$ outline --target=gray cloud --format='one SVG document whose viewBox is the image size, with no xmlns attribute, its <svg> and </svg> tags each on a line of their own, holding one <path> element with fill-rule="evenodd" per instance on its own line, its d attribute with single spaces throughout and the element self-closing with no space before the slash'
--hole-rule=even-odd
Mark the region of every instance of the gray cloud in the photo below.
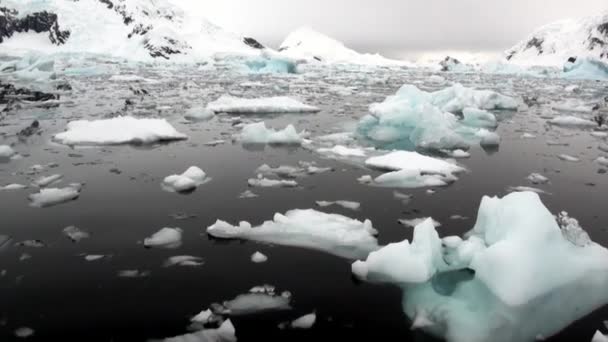
<svg viewBox="0 0 608 342">
<path fill-rule="evenodd" d="M 344 42 L 349 46 L 359 50 L 372 52 L 379 51 L 394 55 L 399 51 L 446 50 L 504 50 L 525 37 L 535 28 L 559 19 L 581 17 L 608 11 L 608 2 L 604 0 L 504 0 L 500 1 L 488 0 L 220 0 L 171 0 L 181 3 L 220 25 L 234 31 L 254 37 L 272 46 L 277 46 L 289 32 L 301 26 L 308 26 Z"/>
</svg>

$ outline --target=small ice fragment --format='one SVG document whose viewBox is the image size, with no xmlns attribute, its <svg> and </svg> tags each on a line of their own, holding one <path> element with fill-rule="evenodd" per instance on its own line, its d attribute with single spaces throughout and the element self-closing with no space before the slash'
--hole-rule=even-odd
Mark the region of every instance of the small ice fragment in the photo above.
<svg viewBox="0 0 608 342">
<path fill-rule="evenodd" d="M 598 124 L 593 121 L 589 120 L 580 118 L 575 116 L 559 116 L 548 121 L 550 124 L 558 126 L 568 126 L 591 127 L 596 127 Z"/>
<path fill-rule="evenodd" d="M 0 158 L 9 158 L 16 154 L 16 153 L 10 146 L 6 145 L 0 145 Z"/>
<path fill-rule="evenodd" d="M 255 252 L 251 257 L 251 261 L 255 263 L 263 263 L 267 261 L 268 259 L 268 257 L 260 252 Z"/>
<path fill-rule="evenodd" d="M 296 329 L 310 329 L 315 324 L 316 320 L 316 315 L 315 313 L 311 313 L 298 318 L 290 323 L 290 327 Z"/>
<path fill-rule="evenodd" d="M 193 165 L 180 175 L 175 175 L 167 176 L 164 180 L 162 184 L 163 188 L 167 191 L 174 192 L 180 192 L 180 193 L 193 191 L 199 186 L 210 181 L 205 172 L 201 169 Z"/>
<path fill-rule="evenodd" d="M 201 121 L 208 120 L 214 117 L 215 113 L 212 111 L 206 108 L 202 107 L 194 107 L 189 109 L 186 113 L 184 117 L 189 120 L 194 121 Z"/>
<path fill-rule="evenodd" d="M 84 259 L 89 262 L 100 260 L 104 258 L 106 256 L 104 255 L 85 255 Z"/>
<path fill-rule="evenodd" d="M 89 233 L 80 229 L 75 226 L 69 226 L 63 229 L 63 233 L 70 239 L 74 242 L 80 242 L 80 240 L 85 239 L 90 237 Z"/>
<path fill-rule="evenodd" d="M 172 249 L 180 247 L 182 242 L 182 236 L 183 230 L 179 228 L 171 228 L 165 227 L 160 230 L 144 240 L 144 246 L 149 248 L 154 247 Z"/>
<path fill-rule="evenodd" d="M 164 262 L 163 267 L 182 266 L 194 267 L 203 265 L 204 263 L 202 258 L 201 257 L 191 256 L 173 256 L 171 257 L 170 257 Z"/>
<path fill-rule="evenodd" d="M 250 190 L 247 190 L 238 195 L 240 199 L 247 199 L 259 197 L 260 196 L 254 193 Z"/>
<path fill-rule="evenodd" d="M 293 188 L 298 187 L 298 183 L 293 180 L 277 180 L 260 177 L 254 178 L 248 180 L 249 186 L 254 187 L 267 187 L 276 188 L 280 187 L 287 188 Z"/>
<path fill-rule="evenodd" d="M 433 222 L 432 223 L 436 228 L 441 226 L 441 223 L 429 217 L 425 217 L 421 218 L 407 219 L 402 219 L 398 220 L 399 223 L 405 226 L 413 228 L 429 219 Z"/>
<path fill-rule="evenodd" d="M 561 154 L 557 157 L 561 160 L 569 162 L 579 162 L 580 160 L 579 158 L 565 154 Z"/>
<path fill-rule="evenodd" d="M 0 191 L 10 191 L 21 190 L 27 188 L 27 186 L 21 184 L 17 184 L 16 183 L 12 184 L 9 184 L 5 186 L 1 187 L 0 186 Z"/>
<path fill-rule="evenodd" d="M 192 320 L 190 321 L 205 324 L 211 321 L 213 314 L 211 310 L 207 309 L 200 312 L 200 313 L 190 319 Z"/>
<path fill-rule="evenodd" d="M 534 184 L 545 184 L 549 182 L 549 179 L 546 177 L 538 173 L 533 173 L 527 177 L 528 180 Z"/>
<path fill-rule="evenodd" d="M 533 187 L 521 186 L 512 186 L 507 189 L 508 192 L 533 192 L 539 194 L 550 194 L 545 191 L 544 190 Z"/>
<path fill-rule="evenodd" d="M 361 206 L 362 205 L 358 202 L 342 200 L 337 200 L 339 201 L 316 201 L 316 204 L 321 207 L 328 207 L 334 205 L 340 206 L 346 209 L 353 210 L 359 210 Z"/>
<path fill-rule="evenodd" d="M 290 124 L 281 130 L 275 130 L 271 128 L 267 128 L 264 122 L 259 122 L 246 125 L 243 128 L 240 135 L 240 140 L 242 144 L 256 144 L 297 145 L 301 144 L 305 135 L 305 132 L 298 133 L 293 125 Z"/>
<path fill-rule="evenodd" d="M 331 148 L 321 148 L 317 149 L 317 152 L 326 155 L 341 157 L 366 157 L 366 151 L 361 148 L 351 148 L 341 145 L 337 145 Z"/>
<path fill-rule="evenodd" d="M 320 111 L 318 108 L 304 104 L 297 100 L 287 97 L 274 97 L 247 99 L 248 98 L 238 98 L 230 96 L 223 96 L 215 101 L 208 104 L 207 109 L 216 113 L 243 114 L 261 114 L 284 113 L 315 113 Z"/>
<path fill-rule="evenodd" d="M 150 271 L 130 270 L 122 270 L 118 272 L 118 276 L 124 278 L 141 278 L 146 277 L 150 275 Z"/>
<path fill-rule="evenodd" d="M 49 176 L 45 177 L 41 177 L 32 183 L 33 185 L 41 188 L 46 187 L 61 180 L 64 177 L 60 174 L 56 174 Z"/>
<path fill-rule="evenodd" d="M 20 327 L 14 331 L 14 335 L 19 338 L 27 338 L 33 336 L 35 332 L 32 328 L 26 327 Z"/>
</svg>

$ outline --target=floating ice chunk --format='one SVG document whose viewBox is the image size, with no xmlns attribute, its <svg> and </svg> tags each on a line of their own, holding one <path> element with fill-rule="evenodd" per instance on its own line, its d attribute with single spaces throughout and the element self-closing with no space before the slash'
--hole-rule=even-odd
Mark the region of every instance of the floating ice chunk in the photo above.
<svg viewBox="0 0 608 342">
<path fill-rule="evenodd" d="M 527 178 L 528 180 L 534 184 L 545 184 L 549 182 L 549 179 L 541 174 L 537 173 L 531 173 Z"/>
<path fill-rule="evenodd" d="M 539 336 L 550 337 L 571 323 L 608 302 L 605 285 L 608 280 L 608 250 L 593 242 L 575 243 L 567 238 L 553 215 L 544 207 L 537 194 L 529 192 L 512 193 L 502 199 L 485 197 L 480 206 L 477 222 L 464 241 L 457 237 L 440 239 L 429 220 L 415 228 L 413 243 L 392 244 L 369 255 L 368 260 L 354 263 L 352 267 L 355 275 L 367 280 L 395 282 L 403 288 L 403 309 L 412 320 L 422 312 L 435 324 L 424 329 L 451 342 L 516 341 L 533 341 Z"/>
<path fill-rule="evenodd" d="M 240 199 L 245 199 L 256 198 L 260 196 L 256 194 L 250 190 L 247 190 L 238 195 Z"/>
<path fill-rule="evenodd" d="M 46 187 L 61 180 L 64 177 L 60 174 L 56 174 L 49 176 L 45 177 L 41 177 L 34 181 L 32 184 L 33 185 L 41 188 Z"/>
<path fill-rule="evenodd" d="M 264 187 L 277 188 L 281 187 L 286 188 L 293 188 L 298 187 L 298 183 L 293 180 L 277 180 L 265 178 L 258 174 L 258 178 L 253 178 L 248 180 L 249 186 L 254 187 Z"/>
<path fill-rule="evenodd" d="M 251 261 L 255 263 L 263 263 L 267 261 L 268 259 L 269 258 L 265 255 L 259 252 L 255 252 L 251 257 Z"/>
<path fill-rule="evenodd" d="M 603 166 L 604 166 L 608 167 L 608 158 L 606 157 L 600 156 L 602 157 L 599 157 L 594 161 Z"/>
<path fill-rule="evenodd" d="M 416 152 L 402 151 L 396 151 L 381 156 L 369 158 L 365 162 L 366 166 L 384 170 L 396 171 L 400 170 L 417 171 L 421 173 L 449 175 L 465 171 L 464 168 L 452 162 L 423 155 Z"/>
<path fill-rule="evenodd" d="M 393 197 L 398 200 L 399 200 L 404 204 L 406 205 L 410 203 L 413 198 L 413 195 L 406 194 L 396 191 L 393 192 Z"/>
<path fill-rule="evenodd" d="M 549 194 L 545 191 L 534 187 L 522 186 L 512 186 L 507 189 L 509 193 L 510 192 L 533 192 L 539 194 Z"/>
<path fill-rule="evenodd" d="M 194 107 L 189 109 L 186 113 L 184 117 L 189 120 L 194 121 L 202 121 L 211 119 L 215 116 L 215 112 L 212 111 L 204 107 Z"/>
<path fill-rule="evenodd" d="M 6 145 L 0 145 L 0 158 L 9 158 L 16 154 L 16 153 L 10 146 Z"/>
<path fill-rule="evenodd" d="M 226 140 L 213 140 L 215 141 L 210 141 L 203 144 L 206 146 L 217 146 L 226 143 Z"/>
<path fill-rule="evenodd" d="M 306 210 L 295 210 L 289 211 L 284 215 L 276 213 L 273 221 L 266 221 L 261 226 L 253 227 L 247 222 L 242 222 L 236 227 L 226 222 L 218 220 L 215 224 L 207 228 L 207 233 L 217 238 L 232 239 L 243 239 L 289 246 L 302 247 L 318 250 L 346 258 L 355 258 L 359 256 L 364 256 L 378 248 L 376 236 L 377 232 L 369 220 L 362 222 L 341 215 L 324 213 L 311 209 Z"/>
<path fill-rule="evenodd" d="M 150 271 L 133 270 L 122 270 L 118 272 L 118 276 L 122 278 L 140 278 L 147 277 L 150 275 Z"/>
<path fill-rule="evenodd" d="M 212 310 L 214 314 L 233 316 L 238 316 L 262 313 L 265 312 L 291 310 L 291 294 L 286 291 L 280 294 L 276 294 L 273 286 L 260 286 L 252 289 L 247 293 L 239 295 L 232 300 L 226 301 L 221 304 L 212 304 Z"/>
<path fill-rule="evenodd" d="M 595 132 L 590 132 L 591 136 L 598 138 L 608 138 L 608 132 L 603 132 L 593 131 Z"/>
<path fill-rule="evenodd" d="M 100 260 L 106 257 L 105 255 L 85 255 L 84 259 L 89 262 Z"/>
<path fill-rule="evenodd" d="M 325 155 L 341 157 L 364 157 L 367 155 L 365 149 L 361 148 L 351 148 L 341 145 L 337 145 L 331 148 L 321 148 L 317 149 L 317 152 Z"/>
<path fill-rule="evenodd" d="M 593 243 L 587 232 L 581 227 L 579 223 L 576 219 L 569 216 L 567 212 L 561 212 L 556 216 L 556 220 L 562 232 L 562 235 L 569 241 L 575 245 L 580 247 L 584 247 Z"/>
<path fill-rule="evenodd" d="M 68 238 L 74 242 L 79 242 L 82 240 L 90 237 L 90 234 L 87 232 L 82 230 L 77 227 L 73 226 L 69 226 L 65 228 L 64 227 L 63 232 Z"/>
<path fill-rule="evenodd" d="M 183 174 L 179 175 L 172 175 L 165 178 L 162 185 L 165 190 L 175 192 L 189 192 L 195 190 L 199 186 L 210 181 L 205 172 L 201 169 L 195 166 L 192 166 L 186 170 Z"/>
<path fill-rule="evenodd" d="M 290 323 L 290 327 L 296 329 L 308 329 L 312 328 L 316 321 L 316 315 L 315 313 L 311 313 L 298 318 Z"/>
<path fill-rule="evenodd" d="M 71 201 L 77 199 L 79 196 L 83 185 L 78 183 L 74 183 L 64 188 L 50 188 L 42 189 L 37 193 L 29 195 L 28 197 L 30 201 L 30 206 L 42 208 L 51 206 Z"/>
<path fill-rule="evenodd" d="M 500 145 L 500 142 L 501 138 L 500 137 L 497 133 L 489 131 L 485 129 L 482 129 L 476 133 L 476 136 L 481 137 L 480 146 L 491 147 Z"/>
<path fill-rule="evenodd" d="M 298 145 L 302 143 L 304 132 L 298 133 L 293 125 L 289 125 L 282 130 L 276 130 L 267 128 L 264 122 L 258 122 L 260 123 L 255 123 L 244 126 L 240 135 L 241 144 L 268 144 L 291 145 Z"/>
<path fill-rule="evenodd" d="M 463 112 L 464 108 L 474 108 L 486 110 L 517 110 L 519 105 L 516 99 L 488 90 L 477 90 L 465 87 L 460 84 L 455 85 L 433 93 L 429 93 L 432 103 L 445 111 L 455 113 Z"/>
<path fill-rule="evenodd" d="M 471 154 L 469 152 L 459 149 L 452 151 L 449 153 L 450 157 L 460 159 L 470 158 L 471 156 Z"/>
<path fill-rule="evenodd" d="M 193 267 L 200 266 L 204 264 L 203 260 L 201 257 L 191 256 L 173 256 L 171 257 L 170 257 L 164 262 L 163 267 L 182 266 Z"/>
<path fill-rule="evenodd" d="M 359 210 L 361 206 L 362 205 L 358 202 L 342 200 L 337 200 L 339 201 L 316 201 L 316 204 L 320 207 L 328 207 L 334 205 L 340 206 L 346 209 L 355 210 Z"/>
<path fill-rule="evenodd" d="M 424 310 L 420 310 L 416 312 L 416 316 L 414 318 L 410 329 L 413 330 L 422 329 L 430 327 L 436 324 L 429 318 L 428 313 Z"/>
<path fill-rule="evenodd" d="M 522 139 L 535 139 L 536 137 L 536 135 L 529 133 L 524 133 L 519 137 Z"/>
<path fill-rule="evenodd" d="M 558 103 L 554 103 L 551 108 L 558 111 L 567 112 L 591 113 L 593 110 L 591 105 L 581 100 L 569 99 Z"/>
<path fill-rule="evenodd" d="M 601 331 L 596 331 L 592 338 L 591 342 L 608 342 L 608 335 L 605 335 L 600 332 Z"/>
<path fill-rule="evenodd" d="M 473 108 L 464 108 L 463 112 L 463 118 L 461 121 L 462 124 L 472 127 L 493 128 L 497 127 L 498 123 L 495 115 L 487 111 Z"/>
<path fill-rule="evenodd" d="M 596 127 L 598 124 L 593 121 L 589 120 L 580 118 L 575 116 L 560 116 L 547 121 L 551 124 L 559 126 L 569 126 L 590 127 Z"/>
<path fill-rule="evenodd" d="M 435 274 L 439 265 L 441 258 L 441 241 L 432 220 L 428 219 L 417 226 L 414 230 L 414 237 L 411 245 L 408 240 L 398 243 L 390 244 L 377 251 L 370 253 L 366 261 L 357 261 L 352 266 L 352 270 L 355 275 L 362 279 L 373 279 L 379 281 L 383 281 L 400 284 L 409 283 L 419 283 L 427 281 Z M 398 264 L 393 263 L 398 261 Z"/>
<path fill-rule="evenodd" d="M 230 320 L 228 319 L 221 324 L 219 328 L 215 329 L 207 329 L 201 330 L 196 332 L 170 338 L 166 338 L 161 341 L 166 342 L 236 342 L 237 338 L 235 334 L 236 332 L 234 327 Z"/>
<path fill-rule="evenodd" d="M 399 223 L 405 226 L 415 228 L 415 227 L 429 219 L 430 219 L 432 223 L 436 228 L 441 226 L 441 223 L 429 217 L 424 217 L 426 218 L 405 219 L 401 219 L 400 218 Z"/>
<path fill-rule="evenodd" d="M 561 154 L 557 157 L 561 160 L 571 162 L 579 162 L 580 160 L 579 158 L 565 154 Z"/>
<path fill-rule="evenodd" d="M 171 228 L 165 227 L 160 230 L 154 234 L 150 237 L 144 240 L 144 247 L 156 247 L 173 249 L 181 246 L 183 230 L 179 228 Z"/>
<path fill-rule="evenodd" d="M 20 327 L 14 331 L 14 335 L 19 338 L 28 338 L 34 335 L 36 333 L 35 332 L 32 328 L 26 327 Z"/>
<path fill-rule="evenodd" d="M 200 312 L 200 313 L 193 317 L 191 319 L 192 322 L 196 322 L 200 323 L 205 324 L 211 321 L 213 317 L 213 314 L 211 310 L 207 309 Z"/>
<path fill-rule="evenodd" d="M 296 167 L 282 165 L 275 168 L 271 167 L 266 164 L 262 164 L 256 171 L 256 173 L 261 174 L 265 176 L 270 176 L 274 175 L 283 178 L 296 178 L 304 174 L 304 170 L 300 168 Z"/>
<path fill-rule="evenodd" d="M 118 82 L 144 82 L 154 84 L 159 83 L 159 81 L 152 79 L 148 79 L 141 76 L 135 75 L 130 75 L 127 74 L 123 75 L 114 75 L 109 78 L 109 81 Z"/>
<path fill-rule="evenodd" d="M 217 113 L 242 114 L 261 114 L 284 113 L 315 113 L 321 111 L 316 107 L 304 104 L 297 100 L 287 97 L 275 97 L 248 99 L 229 96 L 222 96 L 217 100 L 208 104 L 207 109 Z"/>
<path fill-rule="evenodd" d="M 25 185 L 19 184 L 13 183 L 15 184 L 9 184 L 5 186 L 1 187 L 0 186 L 0 191 L 8 191 L 21 190 L 27 188 L 27 186 Z"/>
<path fill-rule="evenodd" d="M 179 132 L 164 119 L 139 119 L 129 116 L 123 116 L 110 119 L 106 119 L 91 121 L 83 120 L 68 122 L 67 130 L 54 136 L 55 140 L 66 145 L 106 145 L 129 144 L 149 144 L 164 141 L 182 140 L 187 138 L 187 136 Z"/>
<path fill-rule="evenodd" d="M 417 170 L 399 170 L 381 175 L 374 179 L 370 176 L 364 176 L 359 178 L 359 182 L 372 185 L 384 187 L 404 188 L 442 187 L 446 186 L 458 179 L 453 176 L 447 176 L 440 174 L 423 174 Z"/>
</svg>

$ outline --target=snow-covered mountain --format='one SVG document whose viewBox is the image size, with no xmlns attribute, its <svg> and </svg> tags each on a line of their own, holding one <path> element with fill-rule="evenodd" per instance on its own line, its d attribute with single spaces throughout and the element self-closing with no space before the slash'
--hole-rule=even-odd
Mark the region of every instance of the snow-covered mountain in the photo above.
<svg viewBox="0 0 608 342">
<path fill-rule="evenodd" d="M 574 20 L 564 20 L 541 27 L 526 39 L 506 52 L 506 57 L 509 61 L 520 64 L 533 65 L 546 65 L 561 66 L 571 57 L 589 57 L 608 61 L 608 10 L 600 15 Z"/>
<path fill-rule="evenodd" d="M 377 54 L 362 54 L 345 46 L 343 43 L 307 27 L 303 27 L 289 34 L 280 46 L 279 50 L 280 54 L 291 58 L 311 60 L 329 63 L 339 63 L 369 65 L 409 65 L 409 62 L 389 59 Z"/>
<path fill-rule="evenodd" d="M 0 46 L 5 52 L 12 51 L 34 50 L 46 53 L 59 52 L 79 52 L 104 54 L 138 60 L 157 59 L 190 60 L 212 56 L 217 53 L 256 54 L 264 47 L 253 38 L 245 38 L 228 32 L 200 17 L 192 15 L 171 4 L 166 0 L 0 0 Z"/>
</svg>

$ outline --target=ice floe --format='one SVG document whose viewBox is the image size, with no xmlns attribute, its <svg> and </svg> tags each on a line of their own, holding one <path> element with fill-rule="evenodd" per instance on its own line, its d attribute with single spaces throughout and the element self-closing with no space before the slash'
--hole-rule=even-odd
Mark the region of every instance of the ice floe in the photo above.
<svg viewBox="0 0 608 342">
<path fill-rule="evenodd" d="M 301 144 L 305 133 L 303 132 L 298 133 L 293 125 L 290 124 L 281 130 L 275 130 L 271 128 L 267 128 L 264 122 L 263 122 L 249 124 L 244 126 L 240 134 L 240 140 L 242 144 L 265 144 L 288 145 L 297 145 Z"/>
<path fill-rule="evenodd" d="M 545 184 L 549 182 L 549 179 L 541 174 L 537 173 L 531 173 L 527 178 L 531 183 L 536 184 Z"/>
<path fill-rule="evenodd" d="M 210 329 L 205 329 L 198 331 L 178 336 L 163 339 L 162 342 L 237 342 L 236 331 L 232 322 L 228 319 L 223 322 L 218 328 Z"/>
<path fill-rule="evenodd" d="M 144 118 L 140 119 L 129 116 L 120 117 L 90 121 L 85 120 L 73 121 L 68 123 L 66 131 L 55 135 L 54 140 L 66 145 L 107 145 L 130 144 L 148 144 L 165 141 L 180 140 L 187 139 L 186 135 L 179 132 L 170 124 L 164 119 L 152 119 Z"/>
<path fill-rule="evenodd" d="M 16 151 L 11 147 L 7 145 L 0 145 L 0 158 L 2 158 L 6 159 L 11 157 L 15 155 L 16 153 Z"/>
<path fill-rule="evenodd" d="M 163 181 L 162 186 L 165 190 L 173 192 L 180 192 L 180 193 L 193 191 L 199 186 L 210 181 L 211 180 L 206 174 L 203 170 L 196 166 L 192 166 L 183 173 L 179 175 L 175 175 L 167 176 Z"/>
<path fill-rule="evenodd" d="M 290 328 L 297 329 L 308 329 L 312 328 L 316 321 L 317 317 L 316 318 L 316 313 L 312 313 L 305 315 L 296 319 L 289 324 Z"/>
<path fill-rule="evenodd" d="M 10 191 L 21 190 L 27 188 L 27 186 L 25 185 L 14 183 L 13 184 L 9 184 L 5 186 L 0 187 L 0 191 Z"/>
<path fill-rule="evenodd" d="M 560 126 L 569 126 L 590 127 L 597 127 L 598 125 L 596 122 L 574 116 L 559 116 L 548 121 L 549 124 Z"/>
<path fill-rule="evenodd" d="M 371 221 L 367 220 L 363 222 L 340 215 L 323 213 L 312 209 L 288 211 L 285 215 L 276 213 L 272 221 L 267 221 L 258 226 L 254 227 L 248 222 L 240 222 L 238 226 L 234 226 L 226 222 L 219 220 L 207 229 L 207 233 L 216 238 L 229 239 L 243 239 L 289 246 L 301 247 L 318 250 L 346 258 L 355 258 L 364 256 L 378 248 L 376 236 L 377 232 L 373 227 Z"/>
<path fill-rule="evenodd" d="M 75 226 L 69 226 L 65 228 L 64 227 L 63 232 L 68 238 L 74 242 L 80 242 L 81 240 L 86 239 L 90 237 L 89 233 Z"/>
<path fill-rule="evenodd" d="M 252 288 L 248 293 L 241 294 L 231 300 L 225 301 L 220 304 L 212 304 L 211 309 L 215 315 L 238 316 L 256 314 L 266 312 L 291 310 L 291 294 L 287 291 L 280 293 L 275 293 L 275 287 L 270 285 L 264 285 Z"/>
<path fill-rule="evenodd" d="M 462 238 L 454 236 L 441 239 L 430 219 L 415 227 L 413 240 L 391 244 L 369 255 L 366 261 L 355 262 L 352 266 L 353 273 L 362 279 L 394 283 L 401 287 L 404 293 L 403 310 L 413 320 L 422 315 L 433 325 L 425 325 L 424 330 L 451 342 L 514 341 L 533 341 L 539 336 L 550 337 L 571 323 L 598 308 L 608 301 L 604 286 L 608 280 L 608 250 L 590 240 L 582 228 L 569 219 L 557 219 L 546 209 L 537 194 L 529 192 L 516 192 L 501 198 L 484 197 L 480 206 L 477 221 L 472 230 Z"/>
<path fill-rule="evenodd" d="M 434 227 L 436 227 L 436 228 L 441 226 L 441 223 L 431 218 L 427 217 L 423 218 L 407 219 L 400 219 L 398 222 L 403 225 L 409 227 L 414 228 L 420 224 L 428 220 L 430 220 Z"/>
<path fill-rule="evenodd" d="M 40 177 L 31 184 L 33 185 L 41 188 L 46 187 L 61 180 L 64 177 L 60 174 L 56 174 L 48 176 L 44 177 Z"/>
<path fill-rule="evenodd" d="M 299 186 L 297 182 L 293 180 L 279 180 L 264 178 L 261 174 L 256 178 L 252 178 L 248 180 L 248 185 L 252 187 L 258 187 L 279 188 L 294 188 Z"/>
<path fill-rule="evenodd" d="M 297 100 L 287 97 L 248 98 L 239 98 L 231 96 L 223 96 L 215 101 L 208 104 L 207 109 L 216 113 L 243 114 L 263 114 L 286 113 L 315 113 L 321 111 L 316 107 L 304 104 Z"/>
<path fill-rule="evenodd" d="M 185 115 L 184 116 L 187 120 L 194 121 L 203 121 L 208 120 L 214 117 L 216 113 L 204 107 L 194 107 L 189 109 L 188 109 Z"/>
<path fill-rule="evenodd" d="M 182 238 L 183 230 L 179 228 L 173 228 L 165 227 L 160 230 L 144 240 L 144 247 L 152 247 L 167 248 L 171 249 L 180 247 L 182 242 Z"/>
<path fill-rule="evenodd" d="M 163 267 L 182 266 L 193 267 L 200 266 L 204 264 L 203 260 L 201 257 L 193 256 L 171 256 L 173 257 L 169 257 L 163 264 Z"/>
<path fill-rule="evenodd" d="M 67 202 L 74 200 L 78 198 L 81 192 L 82 188 L 82 184 L 74 183 L 64 188 L 48 188 L 42 189 L 37 193 L 29 195 L 30 206 L 42 208 L 51 206 Z"/>
</svg>

